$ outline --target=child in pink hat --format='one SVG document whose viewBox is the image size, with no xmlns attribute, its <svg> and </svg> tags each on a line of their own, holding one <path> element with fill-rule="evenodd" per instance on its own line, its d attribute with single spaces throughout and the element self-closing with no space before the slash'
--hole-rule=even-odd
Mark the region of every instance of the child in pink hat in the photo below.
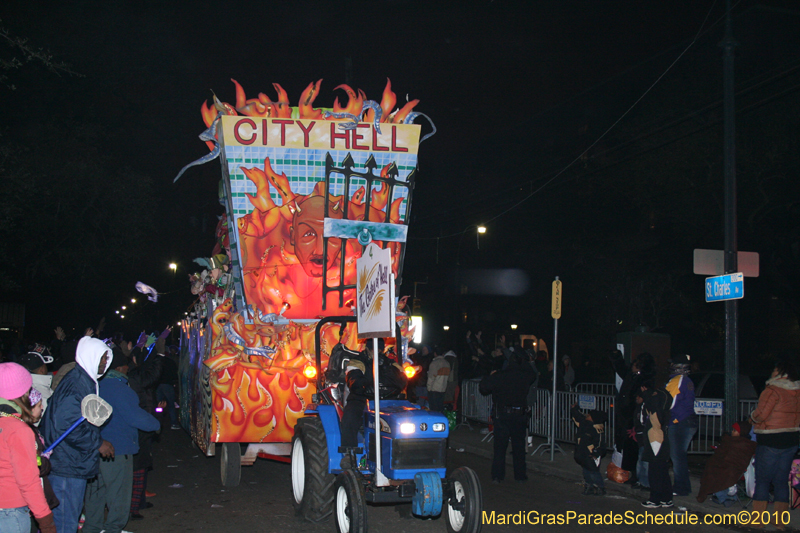
<svg viewBox="0 0 800 533">
<path fill-rule="evenodd" d="M 36 518 L 42 533 L 57 533 L 52 513 L 47 503 L 40 479 L 37 461 L 35 436 L 28 423 L 32 421 L 32 406 L 30 400 L 32 381 L 30 373 L 22 366 L 15 363 L 0 363 L 0 531 L 12 533 L 28 533 L 31 526 L 29 512 Z"/>
</svg>

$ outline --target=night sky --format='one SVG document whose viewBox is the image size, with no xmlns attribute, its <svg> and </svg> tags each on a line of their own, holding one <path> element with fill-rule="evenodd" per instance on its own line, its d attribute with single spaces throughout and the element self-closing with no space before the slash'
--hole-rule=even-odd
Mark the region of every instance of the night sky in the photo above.
<svg viewBox="0 0 800 533">
<path fill-rule="evenodd" d="M 103 128 L 92 148 L 105 155 L 122 192 L 135 184 L 130 176 L 148 176 L 152 181 L 152 199 L 134 215 L 153 219 L 155 228 L 145 246 L 117 272 L 113 265 L 79 284 L 31 279 L 4 300 L 26 299 L 30 331 L 49 331 L 59 320 L 75 327 L 92 324 L 135 295 L 133 284 L 140 279 L 171 295 L 137 316 L 141 327 L 157 327 L 153 319 L 174 321 L 191 302 L 185 275 L 196 270 L 191 259 L 210 254 L 216 217 L 223 214 L 216 197 L 220 171 L 218 161 L 192 169 L 174 186 L 171 180 L 182 166 L 208 152 L 197 136 L 204 128 L 199 109 L 213 91 L 224 101 L 234 101 L 234 77 L 251 97 L 262 91 L 274 98 L 273 82 L 284 86 L 294 106 L 308 82 L 324 79 L 317 106 L 328 107 L 345 93 L 332 89 L 345 81 L 378 101 L 388 76 L 401 104 L 408 98 L 421 100 L 416 109 L 433 118 L 439 133 L 422 144 L 402 294 L 413 292 L 413 281 L 429 281 L 417 287 L 433 324 L 456 321 L 462 310 L 437 304 L 458 290 L 455 277 L 477 269 L 512 268 L 524 270 L 528 288 L 516 297 L 492 296 L 472 301 L 467 323 L 484 323 L 499 331 L 511 320 L 538 331 L 548 324 L 550 282 L 556 274 L 565 278 L 565 308 L 569 310 L 570 276 L 588 280 L 593 261 L 578 261 L 586 241 L 598 242 L 587 228 L 602 227 L 604 236 L 649 224 L 643 205 L 614 204 L 615 190 L 653 190 L 661 183 L 607 186 L 593 182 L 593 162 L 605 160 L 617 165 L 648 156 L 640 147 L 650 134 L 676 118 L 720 100 L 722 87 L 721 41 L 725 2 L 717 0 L 659 2 L 546 0 L 534 2 L 483 1 L 261 2 L 154 1 L 126 2 L 5 1 L 0 8 L 0 26 L 51 53 L 84 77 L 53 74 L 34 62 L 7 73 L 16 90 L 0 87 L 5 105 L 0 142 L 39 143 L 41 127 L 50 122 Z M 800 15 L 785 11 L 793 2 L 743 0 L 735 3 L 734 35 L 744 44 L 738 51 L 746 79 L 767 78 L 788 59 L 779 55 L 785 35 L 800 34 Z M 691 247 L 722 248 L 720 217 L 716 227 L 703 229 L 692 242 L 663 237 L 660 246 L 676 245 L 668 255 L 684 254 L 680 267 L 691 274 Z M 697 34 L 701 37 L 656 87 L 607 135 L 593 145 L 673 63 Z M 471 225 L 491 220 L 479 248 Z M 174 279 L 166 267 L 171 260 L 181 265 Z M 584 313 L 612 311 L 577 305 Z M 601 290 L 602 276 L 592 290 L 588 284 L 579 291 Z M 696 297 L 702 299 L 702 279 L 698 276 Z M 0 44 L 4 59 L 16 53 Z M 13 262 L 23 268 L 27 258 L 16 257 Z M 691 213 L 695 204 L 674 207 Z M 721 143 L 712 156 L 721 161 Z M 111 323 L 110 329 L 125 329 L 125 324 Z M 715 120 L 701 114 L 695 121 Z"/>
</svg>

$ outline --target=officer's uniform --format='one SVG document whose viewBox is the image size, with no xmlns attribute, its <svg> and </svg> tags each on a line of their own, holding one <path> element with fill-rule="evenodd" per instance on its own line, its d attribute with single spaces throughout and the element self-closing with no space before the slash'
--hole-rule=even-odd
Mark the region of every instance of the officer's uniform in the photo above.
<svg viewBox="0 0 800 533">
<path fill-rule="evenodd" d="M 510 438 L 512 449 L 515 480 L 522 481 L 527 480 L 525 457 L 525 438 L 528 418 L 527 397 L 530 387 L 536 379 L 536 375 L 527 363 L 522 365 L 513 357 L 505 369 L 483 377 L 480 384 L 480 392 L 485 395 L 491 394 L 493 402 L 492 416 L 494 427 L 494 456 L 492 466 L 492 481 L 502 481 L 505 476 L 505 456 Z"/>
</svg>

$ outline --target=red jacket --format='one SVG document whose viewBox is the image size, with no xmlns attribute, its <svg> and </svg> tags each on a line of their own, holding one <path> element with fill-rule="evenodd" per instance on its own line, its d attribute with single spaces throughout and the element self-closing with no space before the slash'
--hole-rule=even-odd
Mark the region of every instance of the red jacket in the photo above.
<svg viewBox="0 0 800 533">
<path fill-rule="evenodd" d="M 800 431 L 800 381 L 790 381 L 785 378 L 772 378 L 766 382 L 767 386 L 760 396 L 757 407 L 751 415 L 751 419 L 754 424 L 754 433 L 759 434 L 767 434 Z"/>
<path fill-rule="evenodd" d="M 0 420 L 0 509 L 10 509 L 28 506 L 37 519 L 50 515 L 51 511 L 46 501 L 37 463 L 35 436 L 31 428 L 17 416 L 2 416 Z"/>
</svg>

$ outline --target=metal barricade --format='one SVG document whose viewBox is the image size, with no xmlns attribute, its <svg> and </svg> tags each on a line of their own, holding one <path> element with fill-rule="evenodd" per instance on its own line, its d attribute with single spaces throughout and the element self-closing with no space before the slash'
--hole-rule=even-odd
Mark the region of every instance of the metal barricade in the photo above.
<svg viewBox="0 0 800 533">
<path fill-rule="evenodd" d="M 698 414 L 698 429 L 694 437 L 689 446 L 688 453 L 695 454 L 712 454 L 716 445 L 724 430 L 722 426 L 723 422 L 723 417 L 719 415 Z M 705 401 L 722 401 L 714 399 L 697 398 L 696 400 Z"/>
<path fill-rule="evenodd" d="M 595 403 L 592 408 L 606 412 L 609 416 L 605 426 L 603 445 L 610 449 L 613 447 L 614 419 L 613 395 L 589 395 L 577 392 L 562 392 L 558 391 L 556 397 L 555 440 L 559 442 L 565 442 L 574 444 L 576 439 L 577 427 L 572 420 L 570 413 L 572 405 L 579 401 L 582 395 L 586 401 Z M 550 430 L 551 404 L 551 391 L 544 389 L 536 389 L 535 394 L 536 402 L 531 408 L 531 416 L 529 422 L 529 434 L 547 438 Z M 585 397 L 588 396 L 592 396 L 591 400 Z"/>
<path fill-rule="evenodd" d="M 491 402 L 491 396 L 484 396 L 479 391 L 479 387 L 480 379 L 463 380 L 461 393 L 462 401 L 462 416 L 467 419 L 485 423 L 490 423 Z"/>
<path fill-rule="evenodd" d="M 584 391 L 570 392 L 558 391 L 556 395 L 555 442 L 574 443 L 576 438 L 576 427 L 570 416 L 570 407 L 584 397 L 585 403 L 594 403 L 593 408 L 608 414 L 603 443 L 609 450 L 613 449 L 615 425 L 614 406 L 615 395 L 611 394 L 592 394 Z M 723 432 L 730 429 L 722 427 L 723 417 L 719 415 L 710 415 L 700 414 L 698 418 L 698 430 L 688 449 L 689 454 L 712 454 Z M 485 396 L 479 393 L 479 379 L 465 380 L 462 384 L 462 416 L 467 419 L 487 424 L 491 423 L 490 417 L 491 409 L 491 396 Z M 551 408 L 551 391 L 537 387 L 528 423 L 529 434 L 547 438 L 550 430 Z M 746 419 L 757 406 L 758 400 L 750 399 L 739 401 L 738 415 L 740 419 Z M 613 389 L 613 384 L 582 384 L 586 385 L 610 385 Z M 699 400 L 714 400 L 697 398 Z"/>
<path fill-rule="evenodd" d="M 570 415 L 572 405 L 578 403 L 582 396 L 586 404 L 586 409 L 582 409 L 583 412 L 593 409 L 606 413 L 608 417 L 605 427 L 602 443 L 608 449 L 613 448 L 614 440 L 614 395 L 589 394 L 574 392 L 556 392 L 556 413 L 555 440 L 574 444 L 576 440 L 577 428 Z"/>
<path fill-rule="evenodd" d="M 531 435 L 547 437 L 549 432 L 551 411 L 551 402 L 550 404 L 551 395 L 550 391 L 542 388 L 534 388 L 535 399 L 534 403 L 531 407 L 530 417 L 528 426 L 529 434 Z"/>
<path fill-rule="evenodd" d="M 579 383 L 576 387 L 576 392 L 584 394 L 607 395 L 614 396 L 617 392 L 614 383 Z"/>
<path fill-rule="evenodd" d="M 698 417 L 698 430 L 689 447 L 688 453 L 695 454 L 713 454 L 715 447 L 719 442 L 723 433 L 732 429 L 723 427 L 723 415 L 712 415 L 700 414 Z M 738 413 L 738 419 L 747 419 L 758 403 L 757 399 L 739 400 Z M 717 399 L 697 398 L 696 401 L 710 401 L 723 402 L 723 399 Z"/>
<path fill-rule="evenodd" d="M 748 419 L 750 415 L 756 408 L 758 403 L 758 399 L 748 399 L 744 400 L 739 400 L 739 420 L 744 420 Z"/>
</svg>

